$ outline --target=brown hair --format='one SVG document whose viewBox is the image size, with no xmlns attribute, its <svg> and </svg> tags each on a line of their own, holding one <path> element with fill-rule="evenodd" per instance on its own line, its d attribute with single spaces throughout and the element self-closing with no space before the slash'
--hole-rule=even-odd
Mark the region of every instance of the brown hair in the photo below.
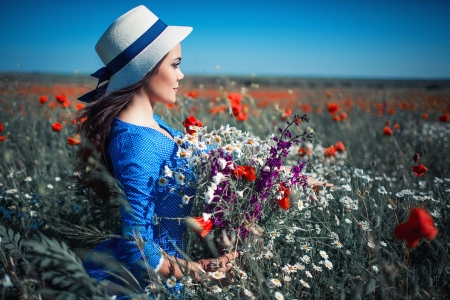
<svg viewBox="0 0 450 300">
<path fill-rule="evenodd" d="M 81 135 L 82 141 L 76 155 L 77 160 L 77 164 L 75 168 L 75 174 L 80 188 L 92 188 L 97 199 L 115 206 L 122 193 L 118 188 L 117 181 L 112 177 L 113 169 L 107 150 L 110 128 L 115 116 L 117 116 L 131 101 L 134 94 L 149 81 L 151 77 L 157 73 L 162 62 L 168 54 L 166 54 L 141 80 L 136 83 L 119 90 L 105 94 L 96 101 L 82 109 L 76 114 L 77 126 L 76 133 Z"/>
</svg>

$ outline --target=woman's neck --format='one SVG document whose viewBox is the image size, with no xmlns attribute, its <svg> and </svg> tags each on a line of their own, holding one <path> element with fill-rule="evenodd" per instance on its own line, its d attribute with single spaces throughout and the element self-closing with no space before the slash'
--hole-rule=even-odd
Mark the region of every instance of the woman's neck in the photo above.
<svg viewBox="0 0 450 300">
<path fill-rule="evenodd" d="M 146 95 L 139 90 L 137 93 L 133 95 L 132 99 L 125 109 L 120 112 L 118 116 L 121 120 L 129 123 L 141 126 L 150 127 L 159 127 L 153 116 L 153 105 Z"/>
</svg>

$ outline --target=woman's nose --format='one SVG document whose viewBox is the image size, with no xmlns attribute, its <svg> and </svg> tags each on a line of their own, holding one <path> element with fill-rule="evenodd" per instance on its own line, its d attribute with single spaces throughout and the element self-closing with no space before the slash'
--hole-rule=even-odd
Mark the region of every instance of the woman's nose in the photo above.
<svg viewBox="0 0 450 300">
<path fill-rule="evenodd" d="M 179 81 L 183 79 L 184 77 L 184 76 L 183 72 L 179 69 L 178 80 Z"/>
</svg>

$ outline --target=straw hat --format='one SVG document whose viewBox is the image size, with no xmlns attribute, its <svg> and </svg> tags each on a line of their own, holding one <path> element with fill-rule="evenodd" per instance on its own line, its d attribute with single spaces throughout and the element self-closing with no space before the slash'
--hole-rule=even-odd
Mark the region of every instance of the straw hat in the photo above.
<svg viewBox="0 0 450 300">
<path fill-rule="evenodd" d="M 108 93 L 128 86 L 137 82 L 159 62 L 168 52 L 185 38 L 192 31 L 193 27 L 177 26 L 169 26 L 164 23 L 145 6 L 141 5 L 124 14 L 114 21 L 100 38 L 95 47 L 96 51 L 103 62 L 106 66 L 93 73 L 91 76 L 98 78 L 99 82 L 96 89 L 82 96 L 78 99 L 85 102 L 91 102 L 97 100 L 104 92 Z M 109 79 L 109 82 L 99 87 L 99 84 Z"/>
</svg>

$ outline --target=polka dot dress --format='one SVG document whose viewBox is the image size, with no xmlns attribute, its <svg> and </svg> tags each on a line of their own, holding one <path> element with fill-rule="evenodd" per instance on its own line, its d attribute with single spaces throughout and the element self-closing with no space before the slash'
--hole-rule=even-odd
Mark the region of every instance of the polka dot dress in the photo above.
<svg viewBox="0 0 450 300">
<path fill-rule="evenodd" d="M 144 289 L 148 284 L 149 276 L 143 257 L 149 267 L 158 270 L 163 262 L 161 250 L 177 258 L 184 258 L 175 248 L 186 249 L 186 224 L 181 220 L 190 213 L 191 205 L 181 203 L 184 195 L 191 196 L 195 194 L 196 177 L 185 160 L 177 157 L 178 146 L 174 141 L 155 129 L 132 124 L 122 121 L 116 117 L 111 127 L 108 151 L 113 167 L 114 176 L 122 186 L 127 198 L 125 203 L 121 207 L 123 225 L 122 232 L 122 238 L 108 240 L 96 246 L 86 257 L 83 264 L 88 274 L 98 281 L 106 279 L 122 285 L 124 284 L 115 277 L 107 274 L 104 270 L 118 274 L 122 277 L 124 267 L 130 271 Z M 171 128 L 158 116 L 154 115 L 155 121 L 173 137 L 181 137 L 181 132 Z M 134 236 L 141 237 L 144 242 L 142 253 L 138 248 Z"/>
</svg>

